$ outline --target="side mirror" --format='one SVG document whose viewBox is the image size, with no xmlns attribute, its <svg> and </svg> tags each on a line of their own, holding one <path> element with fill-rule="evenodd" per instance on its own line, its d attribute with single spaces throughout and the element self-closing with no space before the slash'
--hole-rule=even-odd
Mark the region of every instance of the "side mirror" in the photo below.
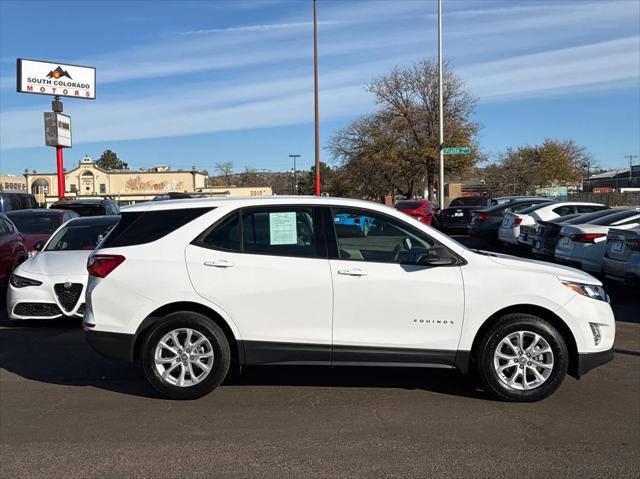
<svg viewBox="0 0 640 479">
<path fill-rule="evenodd" d="M 41 240 L 40 240 L 34 243 L 34 250 L 39 252 L 40 250 L 41 252 L 45 244 L 45 242 Z"/>
<path fill-rule="evenodd" d="M 428 249 L 427 255 L 423 259 L 424 264 L 435 266 L 441 266 L 454 264 L 456 262 L 456 258 L 449 251 L 446 247 L 439 245 L 435 245 Z"/>
</svg>

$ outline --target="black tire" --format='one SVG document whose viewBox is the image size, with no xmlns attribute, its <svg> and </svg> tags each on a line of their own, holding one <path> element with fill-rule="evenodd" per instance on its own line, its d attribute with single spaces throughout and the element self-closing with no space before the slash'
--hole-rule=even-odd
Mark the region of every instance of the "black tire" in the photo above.
<svg viewBox="0 0 640 479">
<path fill-rule="evenodd" d="M 172 399 L 187 400 L 197 399 L 213 391 L 225 378 L 229 369 L 231 357 L 229 343 L 224 333 L 218 325 L 205 316 L 194 312 L 185 311 L 168 314 L 151 332 L 144 341 L 142 353 L 142 362 L 145 375 L 154 388 L 164 395 Z M 213 350 L 213 362 L 211 370 L 201 382 L 191 386 L 178 386 L 170 384 L 164 380 L 156 369 L 154 355 L 157 344 L 166 334 L 178 328 L 189 328 L 196 331 L 206 337 L 209 341 Z"/>
<path fill-rule="evenodd" d="M 544 399 L 556 391 L 564 379 L 568 370 L 569 356 L 565 341 L 557 330 L 547 320 L 528 314 L 513 313 L 503 316 L 488 329 L 479 342 L 476 354 L 478 376 L 488 392 L 493 396 L 502 400 L 516 402 L 534 402 Z M 526 331 L 540 335 L 548 343 L 553 355 L 553 364 L 550 374 L 543 383 L 532 389 L 524 390 L 509 386 L 499 376 L 494 365 L 494 355 L 501 341 L 510 334 L 518 331 Z M 527 373 L 526 364 L 523 371 L 531 377 L 531 373 Z M 520 385 L 525 380 L 520 376 Z M 509 373 L 515 369 L 506 371 Z M 509 364 L 505 360 L 504 364 Z"/>
</svg>

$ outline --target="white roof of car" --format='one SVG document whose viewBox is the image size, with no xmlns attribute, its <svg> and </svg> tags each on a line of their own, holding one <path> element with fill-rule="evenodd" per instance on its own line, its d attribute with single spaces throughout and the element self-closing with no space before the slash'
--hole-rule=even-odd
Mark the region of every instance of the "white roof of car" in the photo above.
<svg viewBox="0 0 640 479">
<path fill-rule="evenodd" d="M 323 196 L 319 197 L 313 196 L 270 196 L 256 197 L 249 196 L 243 197 L 203 198 L 182 199 L 159 201 L 152 201 L 126 206 L 121 208 L 122 213 L 163 210 L 209 207 L 224 207 L 279 204 L 339 205 L 372 209 L 391 208 L 383 204 L 362 200 Z"/>
</svg>

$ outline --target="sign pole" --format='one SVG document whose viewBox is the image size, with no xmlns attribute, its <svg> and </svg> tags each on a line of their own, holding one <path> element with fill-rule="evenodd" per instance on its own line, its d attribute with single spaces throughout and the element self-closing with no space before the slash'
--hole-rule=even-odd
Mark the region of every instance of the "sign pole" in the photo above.
<svg viewBox="0 0 640 479">
<path fill-rule="evenodd" d="M 314 42 L 313 41 L 314 55 L 314 113 L 315 158 L 315 196 L 320 196 L 321 192 L 320 165 L 319 140 L 319 118 L 318 95 L 318 62 L 317 39 L 317 7 L 316 0 L 313 0 Z"/>
<path fill-rule="evenodd" d="M 63 146 L 59 145 L 56 145 L 56 155 L 57 175 L 57 179 L 58 199 L 60 200 L 64 199 L 65 195 L 65 181 L 63 159 Z M 58 95 L 56 95 L 52 101 L 52 111 L 55 113 L 63 113 L 63 104 Z"/>
<path fill-rule="evenodd" d="M 443 71 L 442 48 L 442 0 L 438 0 L 438 60 L 439 88 L 438 86 L 439 100 L 439 185 L 438 198 L 441 210 L 445 208 L 444 197 L 444 154 L 443 149 L 444 145 L 443 102 Z"/>
<path fill-rule="evenodd" d="M 63 200 L 65 196 L 65 180 L 63 162 L 63 146 L 56 146 L 57 171 L 58 200 Z"/>
</svg>

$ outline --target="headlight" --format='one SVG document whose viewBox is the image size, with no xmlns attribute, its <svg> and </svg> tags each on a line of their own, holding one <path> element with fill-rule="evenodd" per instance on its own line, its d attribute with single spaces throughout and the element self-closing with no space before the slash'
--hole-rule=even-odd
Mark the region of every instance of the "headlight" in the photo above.
<svg viewBox="0 0 640 479">
<path fill-rule="evenodd" d="M 590 297 L 590 298 L 608 302 L 609 300 L 608 296 L 602 287 L 597 285 L 585 284 L 567 281 L 562 281 L 562 284 L 576 292 L 584 296 Z"/>
<path fill-rule="evenodd" d="M 14 274 L 10 277 L 10 283 L 13 287 L 17 288 L 21 288 L 29 286 L 41 286 L 43 282 L 27 278 Z"/>
</svg>

